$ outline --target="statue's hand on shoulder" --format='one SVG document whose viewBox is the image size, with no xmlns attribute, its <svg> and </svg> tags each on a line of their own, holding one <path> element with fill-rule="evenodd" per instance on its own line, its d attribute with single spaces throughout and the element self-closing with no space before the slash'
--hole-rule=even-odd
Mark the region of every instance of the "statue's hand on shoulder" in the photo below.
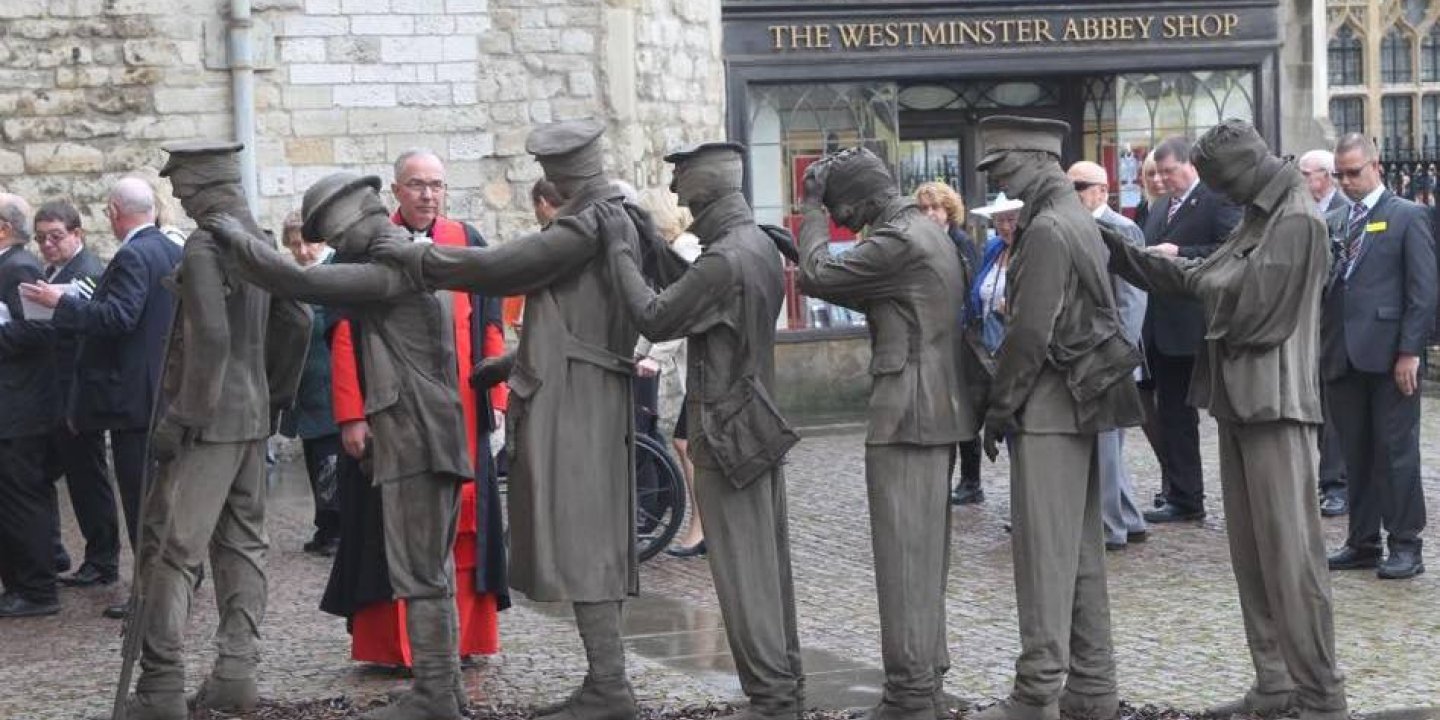
<svg viewBox="0 0 1440 720">
<path fill-rule="evenodd" d="M 210 233 L 220 245 L 227 247 L 243 243 L 251 238 L 251 234 L 244 224 L 237 218 L 230 214 L 221 212 L 209 213 L 200 220 L 199 226 Z"/>
<path fill-rule="evenodd" d="M 368 253 L 371 259 L 376 262 L 402 268 L 411 267 L 418 268 L 421 264 L 428 247 L 429 243 L 401 242 L 390 239 L 371 243 Z"/>
<path fill-rule="evenodd" d="M 621 205 L 614 203 L 597 203 L 593 206 L 600 237 L 602 241 L 610 252 L 615 253 L 628 251 L 632 244 L 627 240 L 635 234 L 634 226 L 629 215 Z"/>
</svg>

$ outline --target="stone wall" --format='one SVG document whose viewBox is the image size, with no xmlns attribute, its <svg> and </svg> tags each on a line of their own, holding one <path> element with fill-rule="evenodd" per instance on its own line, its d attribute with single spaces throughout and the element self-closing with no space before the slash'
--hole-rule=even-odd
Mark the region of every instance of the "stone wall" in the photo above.
<svg viewBox="0 0 1440 720">
<path fill-rule="evenodd" d="M 668 179 L 659 157 L 678 144 L 723 137 L 723 65 L 719 56 L 719 3 L 668 0 L 254 0 L 256 150 L 262 224 L 275 227 L 314 179 L 341 168 L 391 176 L 390 162 L 407 147 L 434 148 L 449 164 L 449 215 L 474 222 L 488 235 L 502 239 L 533 225 L 528 190 L 541 171 L 523 150 L 525 134 L 536 124 L 590 115 L 608 120 L 611 170 L 640 187 Z M 167 140 L 232 136 L 231 81 L 225 43 L 229 3 L 224 0 L 4 0 L 0 13 L 0 186 L 33 202 L 64 195 L 80 204 L 93 245 L 107 256 L 114 242 L 102 213 L 108 185 L 125 172 L 153 173 L 164 158 L 158 146 Z"/>
</svg>

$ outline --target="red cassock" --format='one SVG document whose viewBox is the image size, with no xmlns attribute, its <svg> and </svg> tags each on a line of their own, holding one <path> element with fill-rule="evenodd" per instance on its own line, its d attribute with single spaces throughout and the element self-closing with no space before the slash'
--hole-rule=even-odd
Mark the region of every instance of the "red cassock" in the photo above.
<svg viewBox="0 0 1440 720">
<path fill-rule="evenodd" d="M 456 601 L 459 624 L 459 652 L 462 657 L 495 654 L 499 649 L 497 597 L 492 593 L 477 593 L 475 583 L 477 525 L 475 483 L 467 480 L 462 486 L 454 552 Z M 405 600 L 372 603 L 357 611 L 352 618 L 352 658 L 357 661 L 398 666 L 413 665 L 405 622 Z M 452 303 L 458 377 L 472 463 L 481 467 L 477 450 L 489 452 L 489 447 L 478 448 L 478 411 L 469 376 L 474 363 L 471 324 L 471 296 L 463 293 L 445 293 Z M 349 321 L 341 321 L 336 327 L 332 340 L 332 391 L 336 423 L 365 419 Z M 467 246 L 466 232 L 463 224 L 440 217 L 432 229 L 434 243 L 442 245 Z M 503 330 L 492 324 L 485 325 L 480 358 L 498 356 L 504 352 Z M 490 390 L 490 401 L 497 410 L 506 409 L 507 391 L 503 383 Z"/>
</svg>

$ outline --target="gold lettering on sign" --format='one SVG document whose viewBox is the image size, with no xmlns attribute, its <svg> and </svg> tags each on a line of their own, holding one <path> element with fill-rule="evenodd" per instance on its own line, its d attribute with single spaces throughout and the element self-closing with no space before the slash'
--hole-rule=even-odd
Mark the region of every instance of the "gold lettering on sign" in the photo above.
<svg viewBox="0 0 1440 720">
<path fill-rule="evenodd" d="M 1240 25 L 1240 17 L 1233 13 L 1192 13 L 1163 15 L 1103 15 L 1068 17 L 1058 26 L 1046 17 L 992 18 L 954 20 L 851 23 L 780 24 L 767 26 L 771 50 L 778 51 L 829 50 L 838 47 L 852 50 L 930 47 L 1128 42 L 1152 40 L 1207 40 L 1233 37 Z"/>
</svg>

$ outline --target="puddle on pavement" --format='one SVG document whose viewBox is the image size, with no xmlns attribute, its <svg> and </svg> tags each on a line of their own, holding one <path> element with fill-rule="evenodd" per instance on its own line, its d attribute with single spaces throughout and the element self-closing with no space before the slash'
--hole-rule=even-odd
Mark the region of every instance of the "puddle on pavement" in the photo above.
<svg viewBox="0 0 1440 720">
<path fill-rule="evenodd" d="M 627 650 L 698 679 L 735 699 L 743 698 L 718 611 L 694 606 L 686 601 L 654 596 L 642 596 L 626 601 L 623 632 Z M 805 670 L 807 706 L 820 709 L 847 709 L 873 706 L 880 699 L 884 675 L 879 668 L 831 653 L 802 647 L 802 664 Z M 531 603 L 521 600 L 526 606 L 547 615 L 573 621 L 570 605 L 562 603 Z"/>
</svg>

